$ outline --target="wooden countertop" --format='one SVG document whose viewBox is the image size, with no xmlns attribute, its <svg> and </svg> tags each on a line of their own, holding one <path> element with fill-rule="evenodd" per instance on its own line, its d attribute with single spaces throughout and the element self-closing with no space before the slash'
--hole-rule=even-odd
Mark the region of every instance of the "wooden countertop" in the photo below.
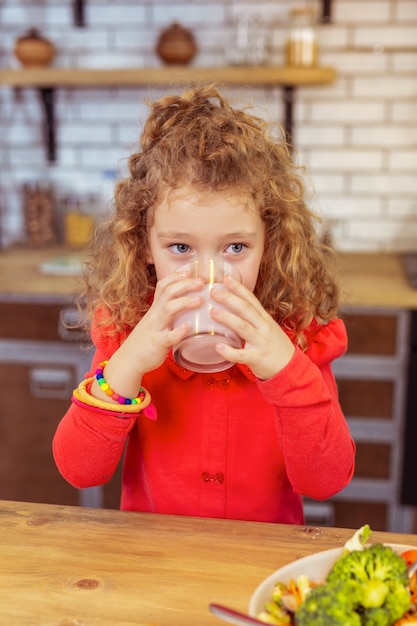
<svg viewBox="0 0 417 626">
<path fill-rule="evenodd" d="M 409 284 L 403 268 L 402 261 L 399 255 L 387 253 L 339 253 L 338 258 L 338 273 L 342 292 L 341 305 L 383 308 L 389 307 L 417 310 L 417 289 L 412 288 Z"/>
<path fill-rule="evenodd" d="M 368 307 L 387 307 L 417 309 L 417 290 L 410 287 L 404 273 L 400 257 L 396 254 L 382 253 L 339 253 L 337 257 L 338 273 L 342 290 L 342 305 Z M 13 248 L 0 252 L 0 299 L 26 298 L 33 299 L 69 298 L 77 291 L 78 276 L 57 276 L 44 274 L 38 269 L 43 262 L 65 256 L 80 260 L 83 252 L 60 248 L 51 248 L 39 250 L 22 248 Z"/>
<path fill-rule="evenodd" d="M 222 623 L 207 610 L 210 602 L 225 604 L 242 611 L 247 611 L 250 597 L 260 582 L 278 568 L 300 557 L 323 550 L 342 546 L 354 530 L 160 515 L 52 505 L 0 501 L 0 559 L 3 566 L 0 572 L 0 623 L 10 626 L 21 626 L 27 624 L 110 626 L 216 626 Z M 371 540 L 417 546 L 417 536 L 374 531 Z"/>
<path fill-rule="evenodd" d="M 56 275 L 46 274 L 41 271 L 40 267 L 45 262 L 63 258 L 79 262 L 82 257 L 82 252 L 61 247 L 40 249 L 32 249 L 15 247 L 0 252 L 0 300 L 7 300 L 19 299 L 48 301 L 52 300 L 65 301 L 72 298 L 74 293 L 78 292 L 79 276 L 75 275 Z"/>
</svg>

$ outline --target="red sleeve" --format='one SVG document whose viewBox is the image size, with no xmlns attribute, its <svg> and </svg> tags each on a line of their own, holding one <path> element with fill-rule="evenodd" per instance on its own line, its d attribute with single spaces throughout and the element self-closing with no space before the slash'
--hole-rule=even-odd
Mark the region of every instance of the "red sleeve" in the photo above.
<svg viewBox="0 0 417 626">
<path fill-rule="evenodd" d="M 116 414 L 73 402 L 57 428 L 52 445 L 55 462 L 62 475 L 69 483 L 78 488 L 90 487 L 106 483 L 110 480 L 123 454 L 126 440 L 136 421 L 138 415 L 124 415 Z M 98 364 L 104 360 L 108 360 L 112 354 L 116 351 L 128 333 L 128 329 L 123 333 L 111 332 L 111 326 L 105 326 L 94 323 L 91 332 L 92 339 L 96 347 L 91 366 L 91 371 L 86 373 L 86 377 L 93 376 Z M 105 310 L 100 310 L 96 321 L 100 318 L 105 320 L 106 314 Z M 147 417 L 154 418 L 151 414 L 151 406 Z"/>
<path fill-rule="evenodd" d="M 134 425 L 138 416 L 116 415 L 84 405 L 78 405 L 74 401 L 59 424 L 53 439 L 52 449 L 56 465 L 65 479 L 76 488 L 84 488 L 103 484 L 109 481 L 117 467 L 124 450 L 125 442 L 130 431 Z M 109 357 L 108 353 L 97 350 L 93 358 L 92 367 L 92 373 L 99 362 Z M 91 375 L 90 371 L 87 376 Z"/>
<path fill-rule="evenodd" d="M 261 392 L 267 401 L 274 405 L 278 432 L 288 476 L 294 489 L 298 493 L 317 499 L 327 499 L 345 487 L 351 480 L 354 470 L 355 445 L 350 434 L 348 426 L 339 404 L 336 384 L 331 368 L 331 362 L 345 352 L 347 345 L 346 330 L 343 322 L 337 318 L 328 324 L 314 329 L 311 334 L 309 348 L 304 352 L 297 348 L 292 360 L 283 370 L 270 380 L 257 382 Z"/>
</svg>

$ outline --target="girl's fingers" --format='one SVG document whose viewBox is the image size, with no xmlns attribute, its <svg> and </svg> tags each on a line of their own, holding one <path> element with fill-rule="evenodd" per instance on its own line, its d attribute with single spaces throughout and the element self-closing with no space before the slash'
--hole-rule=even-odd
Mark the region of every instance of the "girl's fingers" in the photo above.
<svg viewBox="0 0 417 626">
<path fill-rule="evenodd" d="M 246 320 L 240 316 L 230 311 L 218 308 L 213 308 L 210 313 L 215 320 L 231 329 L 246 343 L 255 344 L 257 343 L 257 339 L 262 332 L 260 323 L 256 324 Z"/>
<path fill-rule="evenodd" d="M 155 297 L 161 297 L 164 295 L 170 299 L 178 297 L 188 292 L 199 291 L 203 285 L 203 281 L 198 278 L 192 278 L 188 276 L 184 276 L 185 273 L 181 272 L 182 273 L 174 273 L 169 275 L 158 281 L 155 291 Z"/>
<path fill-rule="evenodd" d="M 218 288 L 213 289 L 211 293 L 212 299 L 225 307 L 231 312 L 235 314 L 239 319 L 247 322 L 253 326 L 258 328 L 268 321 L 270 317 L 254 294 L 241 285 L 239 289 L 240 293 L 232 293 L 224 289 Z"/>
<path fill-rule="evenodd" d="M 203 280 L 187 277 L 179 273 L 174 273 L 161 279 L 157 284 L 155 292 L 154 299 L 151 309 L 159 316 L 161 325 L 164 326 L 171 321 L 174 316 L 186 309 L 190 309 L 198 307 L 201 302 L 201 298 L 198 294 L 203 285 Z"/>
<path fill-rule="evenodd" d="M 192 298 L 196 299 L 198 297 L 198 293 L 201 289 L 204 283 L 199 279 L 186 278 L 181 281 L 169 285 L 159 294 L 159 297 L 164 299 L 167 301 L 174 301 L 182 297 L 188 298 Z"/>
<path fill-rule="evenodd" d="M 239 307 L 239 302 L 242 301 L 247 305 L 249 305 L 260 314 L 266 314 L 266 311 L 254 293 L 247 288 L 241 283 L 231 277 L 227 276 L 225 282 L 226 289 L 220 290 L 224 292 L 218 296 L 225 302 L 230 302 L 230 308 Z"/>
</svg>

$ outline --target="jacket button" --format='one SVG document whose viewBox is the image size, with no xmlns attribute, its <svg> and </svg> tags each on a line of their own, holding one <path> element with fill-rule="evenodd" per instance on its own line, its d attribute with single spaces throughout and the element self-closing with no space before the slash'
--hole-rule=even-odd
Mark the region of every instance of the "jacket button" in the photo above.
<svg viewBox="0 0 417 626">
<path fill-rule="evenodd" d="M 201 477 L 202 481 L 205 482 L 214 482 L 212 483 L 222 484 L 224 481 L 224 474 L 221 472 L 216 473 L 202 472 Z"/>
<path fill-rule="evenodd" d="M 223 390 L 227 390 L 230 384 L 230 378 L 215 379 L 217 378 L 210 376 L 206 377 L 206 378 L 204 383 L 206 388 L 210 390 L 217 389 Z"/>
</svg>

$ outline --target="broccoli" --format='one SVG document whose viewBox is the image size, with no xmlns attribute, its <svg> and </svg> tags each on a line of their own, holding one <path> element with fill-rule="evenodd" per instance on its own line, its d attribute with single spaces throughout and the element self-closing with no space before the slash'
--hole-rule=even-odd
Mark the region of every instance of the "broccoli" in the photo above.
<svg viewBox="0 0 417 626">
<path fill-rule="evenodd" d="M 361 616 L 363 626 L 391 626 L 399 620 L 410 608 L 410 595 L 408 589 L 397 581 L 390 581 L 387 583 L 388 589 L 388 593 L 382 606 L 378 607 L 374 606 L 365 610 Z"/>
<path fill-rule="evenodd" d="M 372 608 L 367 611 L 362 617 L 362 624 L 365 626 L 392 626 L 393 622 L 390 617 L 389 612 L 384 608 L 380 607 L 378 608 Z"/>
<path fill-rule="evenodd" d="M 384 604 L 384 608 L 388 610 L 390 615 L 390 619 L 393 621 L 399 620 L 411 607 L 411 601 L 409 589 L 399 580 L 387 581 L 388 591 Z"/>
<path fill-rule="evenodd" d="M 354 581 L 333 581 L 313 588 L 301 606 L 295 613 L 295 625 L 300 626 L 362 626 L 361 617 L 355 609 L 360 605 L 361 593 L 361 585 Z"/>
<path fill-rule="evenodd" d="M 364 611 L 361 617 L 363 626 L 390 626 L 402 617 L 410 609 L 410 595 L 408 589 L 403 584 L 395 580 L 387 582 L 388 591 L 383 605 L 379 607 L 375 606 Z"/>
<path fill-rule="evenodd" d="M 386 582 L 392 580 L 396 580 L 406 587 L 408 583 L 408 572 L 407 565 L 404 559 L 388 546 L 379 543 L 375 543 L 367 547 L 363 550 L 345 553 L 335 562 L 326 579 L 329 582 L 333 580 L 355 580 L 367 584 L 371 580 L 375 580 Z"/>
<path fill-rule="evenodd" d="M 334 564 L 327 576 L 326 583 L 312 589 L 305 601 L 295 614 L 295 622 L 297 626 L 327 625 L 364 626 L 391 626 L 409 610 L 411 603 L 408 587 L 408 576 L 407 565 L 404 559 L 389 547 L 381 544 L 373 544 L 362 549 L 344 553 Z"/>
</svg>

